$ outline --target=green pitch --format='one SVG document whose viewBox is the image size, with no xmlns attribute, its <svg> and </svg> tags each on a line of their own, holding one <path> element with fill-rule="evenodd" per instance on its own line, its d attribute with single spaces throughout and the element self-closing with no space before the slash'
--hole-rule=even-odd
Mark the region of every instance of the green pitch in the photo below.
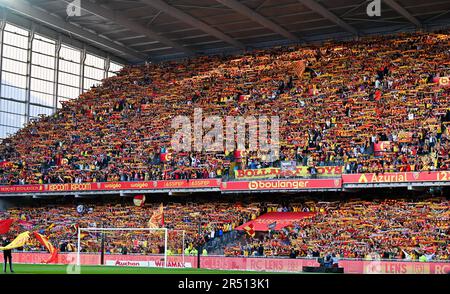
<svg viewBox="0 0 450 294">
<path fill-rule="evenodd" d="M 266 274 L 269 272 L 256 272 L 236 271 L 214 270 L 191 268 L 181 268 L 183 269 L 174 268 L 169 269 L 161 268 L 126 267 L 104 266 L 81 266 L 79 274 L 244 274 L 251 273 L 260 274 L 264 273 Z M 75 269 L 73 265 L 58 265 L 36 264 L 14 264 L 14 273 L 8 272 L 6 273 L 0 272 L 4 275 L 27 274 L 63 274 L 72 273 Z M 1 264 L 2 268 L 3 270 L 3 264 Z"/>
</svg>

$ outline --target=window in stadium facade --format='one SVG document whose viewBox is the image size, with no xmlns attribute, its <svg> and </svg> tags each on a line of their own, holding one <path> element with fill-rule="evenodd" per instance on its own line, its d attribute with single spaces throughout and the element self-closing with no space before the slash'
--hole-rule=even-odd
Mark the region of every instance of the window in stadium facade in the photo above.
<svg viewBox="0 0 450 294">
<path fill-rule="evenodd" d="M 1 67 L 0 114 L 0 137 L 4 137 L 9 133 L 14 133 L 26 122 L 26 111 L 25 102 L 27 99 L 27 67 L 30 32 L 10 24 L 6 23 L 1 34 L 2 43 L 1 58 Z"/>
<path fill-rule="evenodd" d="M 105 74 L 107 71 L 105 67 L 105 59 L 96 56 L 88 53 L 86 56 L 84 63 L 84 71 L 83 92 L 88 90 L 93 86 L 101 85 L 101 79 L 107 78 Z"/>
<path fill-rule="evenodd" d="M 58 99 L 58 107 L 61 106 L 60 102 L 75 98 L 79 96 L 80 92 L 80 88 L 81 62 L 82 52 L 78 49 L 66 45 L 62 45 L 59 51 L 58 70 L 58 78 L 57 85 L 58 91 L 57 95 Z"/>
<path fill-rule="evenodd" d="M 54 85 L 55 79 L 55 61 L 56 41 L 49 39 L 37 34 L 35 34 L 32 41 L 31 68 L 30 95 L 30 117 L 36 117 L 40 114 L 52 114 L 54 103 L 55 89 Z M 41 105 L 42 106 L 33 105 L 35 104 Z"/>
<path fill-rule="evenodd" d="M 36 118 L 41 114 L 50 115 L 58 108 L 62 106 L 61 102 L 76 98 L 83 92 L 95 85 L 99 85 L 104 78 L 114 76 L 123 66 L 118 63 L 103 57 L 95 55 L 85 50 L 48 37 L 6 22 L 3 28 L 0 28 L 0 75 L 1 79 L 0 98 L 0 139 L 16 132 L 29 120 Z"/>
<path fill-rule="evenodd" d="M 117 75 L 117 73 L 121 70 L 123 66 L 122 65 L 111 61 L 109 67 L 108 73 L 108 77 L 111 77 Z"/>
</svg>

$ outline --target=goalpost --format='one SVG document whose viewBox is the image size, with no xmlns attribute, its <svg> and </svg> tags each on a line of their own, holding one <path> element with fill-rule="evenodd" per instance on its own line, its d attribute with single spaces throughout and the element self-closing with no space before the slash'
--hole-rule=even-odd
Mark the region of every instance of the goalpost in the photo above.
<svg viewBox="0 0 450 294">
<path fill-rule="evenodd" d="M 185 230 L 178 230 L 163 228 L 119 228 L 115 227 L 107 228 L 100 228 L 88 227 L 84 228 L 78 227 L 77 234 L 77 246 L 76 265 L 80 266 L 81 241 L 81 236 L 83 232 L 90 233 L 118 232 L 141 231 L 146 231 L 150 233 L 153 232 L 164 232 L 164 268 L 167 268 L 168 252 L 168 234 L 171 232 L 177 233 L 182 232 L 182 243 L 181 253 L 183 266 L 185 263 Z"/>
</svg>

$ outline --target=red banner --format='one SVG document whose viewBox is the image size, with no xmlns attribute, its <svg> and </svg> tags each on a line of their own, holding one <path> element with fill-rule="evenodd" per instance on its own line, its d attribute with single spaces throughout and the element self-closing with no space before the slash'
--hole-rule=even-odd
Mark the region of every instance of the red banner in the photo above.
<svg viewBox="0 0 450 294">
<path fill-rule="evenodd" d="M 161 181 L 154 181 L 155 187 L 155 188 L 160 189 L 168 189 L 191 188 L 219 188 L 220 186 L 221 180 L 217 179 L 194 179 L 189 181 L 185 180 L 181 180 Z"/>
<path fill-rule="evenodd" d="M 267 190 L 296 190 L 319 189 L 336 189 L 341 188 L 341 179 L 309 179 L 307 180 L 271 180 L 249 181 L 223 182 L 222 183 L 221 191 L 226 191 Z"/>
<path fill-rule="evenodd" d="M 389 151 L 391 148 L 391 142 L 389 141 L 381 141 L 377 143 L 374 143 L 374 152 L 375 156 L 381 156 L 383 151 L 384 152 Z"/>
<path fill-rule="evenodd" d="M 208 188 L 219 188 L 221 183 L 220 179 L 193 179 L 191 180 L 176 180 L 158 181 L 124 182 L 113 182 L 91 183 L 71 184 L 73 183 L 59 184 L 30 185 L 0 186 L 0 193 L 25 193 L 48 192 L 65 192 L 88 191 L 96 191 L 145 190 L 172 189 L 185 189 Z"/>
<path fill-rule="evenodd" d="M 450 171 L 440 171 L 438 172 L 413 172 L 391 173 L 381 173 L 377 174 L 373 173 L 361 174 L 346 174 L 342 175 L 343 184 L 356 184 L 379 183 L 394 183 L 417 182 L 431 182 L 429 181 L 443 182 L 450 181 Z"/>
<path fill-rule="evenodd" d="M 219 188 L 221 180 L 217 179 L 192 179 L 190 180 L 174 180 L 158 181 L 136 182 L 122 182 L 100 183 L 100 187 L 99 190 L 147 190 L 170 189 L 184 189 L 207 188 Z"/>
<path fill-rule="evenodd" d="M 0 168 L 6 167 L 10 167 L 13 166 L 13 163 L 8 161 L 0 161 Z"/>
<path fill-rule="evenodd" d="M 246 227 L 253 225 L 253 231 L 269 231 L 269 224 L 274 224 L 273 230 L 280 230 L 285 227 L 304 218 L 311 217 L 316 213 L 306 212 L 271 212 L 263 214 L 259 217 L 244 224 L 236 228 L 236 230 L 245 230 Z"/>
<path fill-rule="evenodd" d="M 172 158 L 172 153 L 161 153 L 160 156 L 160 161 L 163 162 L 167 162 L 171 161 L 173 157 Z"/>
<path fill-rule="evenodd" d="M 8 219 L 4 220 L 0 220 L 0 234 L 4 234 L 8 233 L 11 226 L 14 221 L 14 219 Z"/>
<path fill-rule="evenodd" d="M 24 193 L 43 192 L 44 190 L 44 185 L 9 185 L 1 186 L 0 184 L 0 193 Z"/>
</svg>

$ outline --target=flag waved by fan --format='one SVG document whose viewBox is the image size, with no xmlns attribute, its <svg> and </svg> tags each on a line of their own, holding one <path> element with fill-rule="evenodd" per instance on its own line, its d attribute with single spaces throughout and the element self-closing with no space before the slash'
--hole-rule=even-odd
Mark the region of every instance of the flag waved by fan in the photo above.
<svg viewBox="0 0 450 294">
<path fill-rule="evenodd" d="M 306 68 L 306 62 L 303 60 L 301 60 L 294 63 L 294 71 L 298 78 L 301 79 Z"/>
<path fill-rule="evenodd" d="M 271 230 L 275 230 L 277 223 L 275 220 L 273 223 L 268 224 L 268 229 Z"/>
<path fill-rule="evenodd" d="M 15 222 L 27 230 L 31 230 L 33 227 L 33 223 L 27 220 L 25 220 L 21 217 L 20 219 L 12 219 L 0 220 L 0 234 L 6 234 L 9 232 L 12 225 Z"/>
<path fill-rule="evenodd" d="M 251 224 L 248 224 L 250 225 L 244 227 L 243 229 L 247 234 L 253 238 L 254 237 L 256 232 L 254 230 L 254 226 L 252 222 Z"/>
<path fill-rule="evenodd" d="M 25 231 L 17 236 L 11 243 L 6 246 L 2 247 L 0 247 L 0 250 L 11 250 L 13 249 L 22 247 L 27 243 L 30 236 L 30 235 L 29 231 Z"/>
<path fill-rule="evenodd" d="M 41 245 L 42 245 L 49 251 L 50 255 L 50 256 L 47 260 L 43 260 L 42 263 L 56 263 L 58 258 L 58 251 L 49 241 L 46 237 L 36 232 L 33 232 L 34 235 Z"/>
<path fill-rule="evenodd" d="M 160 206 L 156 211 L 154 211 L 149 221 L 148 222 L 148 227 L 151 228 L 157 228 L 164 227 L 164 207 L 162 202 Z"/>
<path fill-rule="evenodd" d="M 8 219 L 4 220 L 0 220 L 0 234 L 5 234 L 9 232 L 11 226 L 14 221 L 14 219 Z"/>
<path fill-rule="evenodd" d="M 134 205 L 139 207 L 143 207 L 146 199 L 145 195 L 136 195 L 133 199 L 133 201 Z"/>
</svg>

